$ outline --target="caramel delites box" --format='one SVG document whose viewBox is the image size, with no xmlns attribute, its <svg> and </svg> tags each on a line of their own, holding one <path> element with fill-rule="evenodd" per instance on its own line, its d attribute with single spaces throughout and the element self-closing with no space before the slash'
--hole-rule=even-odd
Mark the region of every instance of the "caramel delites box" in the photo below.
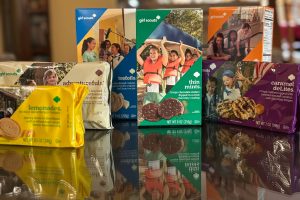
<svg viewBox="0 0 300 200">
<path fill-rule="evenodd" d="M 283 64 L 260 62 L 245 62 L 241 61 L 237 62 L 229 61 L 203 61 L 203 79 L 205 87 L 203 94 L 203 112 L 204 119 L 212 121 L 217 121 L 234 124 L 247 126 L 287 133 L 294 133 L 296 130 L 299 81 L 299 65 L 295 64 Z"/>
<path fill-rule="evenodd" d="M 201 45 L 203 26 L 203 13 L 201 9 L 164 9 L 160 10 L 137 10 L 137 54 L 138 116 L 138 126 L 184 125 L 201 125 L 201 100 L 202 78 L 202 58 Z"/>
<path fill-rule="evenodd" d="M 104 61 L 109 63 L 113 69 L 113 81 L 111 99 L 112 99 L 111 110 L 113 119 L 137 119 L 136 79 L 136 28 L 135 24 L 136 16 L 136 9 L 117 9 L 95 8 L 83 8 L 76 10 L 76 23 L 77 45 L 77 54 L 78 62 L 87 62 Z"/>
<path fill-rule="evenodd" d="M 208 26 L 208 47 L 205 53 L 207 59 L 218 60 L 245 61 L 258 61 L 271 62 L 272 52 L 273 28 L 273 21 L 274 9 L 267 7 L 215 7 L 209 9 Z"/>
</svg>

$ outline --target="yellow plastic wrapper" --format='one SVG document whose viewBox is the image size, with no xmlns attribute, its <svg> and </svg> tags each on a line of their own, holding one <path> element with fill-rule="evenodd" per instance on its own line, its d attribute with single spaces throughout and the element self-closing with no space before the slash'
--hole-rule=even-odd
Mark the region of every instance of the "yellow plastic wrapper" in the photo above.
<svg viewBox="0 0 300 200">
<path fill-rule="evenodd" d="M 84 127 L 82 115 L 82 105 L 84 100 L 88 93 L 88 89 L 87 86 L 78 84 L 72 84 L 68 86 L 10 86 L 8 87 L 0 86 L 0 144 L 37 146 L 54 147 L 79 147 L 84 145 Z"/>
<path fill-rule="evenodd" d="M 84 148 L 46 148 L 38 147 L 14 146 L 2 145 L 0 148 L 0 160 L 1 182 L 1 195 L 0 199 L 53 199 L 58 200 L 85 199 L 89 196 L 91 189 L 91 177 L 85 163 L 84 154 Z"/>
<path fill-rule="evenodd" d="M 83 103 L 83 115 L 84 125 L 86 129 L 112 129 L 111 110 L 111 99 L 112 79 L 112 69 L 109 63 L 105 62 L 81 63 L 56 63 L 34 62 L 0 62 L 0 86 L 14 86 L 12 85 L 31 86 L 56 85 L 65 86 L 74 83 L 86 85 L 88 86 L 89 92 Z"/>
</svg>

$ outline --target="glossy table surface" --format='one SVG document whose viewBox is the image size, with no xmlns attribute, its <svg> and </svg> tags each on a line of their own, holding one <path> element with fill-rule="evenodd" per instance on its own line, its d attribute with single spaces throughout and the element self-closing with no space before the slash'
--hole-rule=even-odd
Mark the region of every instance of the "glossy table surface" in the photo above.
<svg viewBox="0 0 300 200">
<path fill-rule="evenodd" d="M 87 130 L 85 137 L 85 146 L 78 149 L 65 149 L 13 146 L 0 146 L 0 199 L 97 199 L 101 200 L 112 199 L 151 199 L 155 200 L 172 199 L 209 199 L 213 200 L 254 199 L 300 199 L 300 144 L 298 134 L 288 135 L 269 132 L 260 130 L 222 124 L 205 124 L 201 127 L 159 128 L 148 128 L 138 129 L 135 122 L 120 122 L 115 124 L 115 130 L 101 131 Z"/>
</svg>

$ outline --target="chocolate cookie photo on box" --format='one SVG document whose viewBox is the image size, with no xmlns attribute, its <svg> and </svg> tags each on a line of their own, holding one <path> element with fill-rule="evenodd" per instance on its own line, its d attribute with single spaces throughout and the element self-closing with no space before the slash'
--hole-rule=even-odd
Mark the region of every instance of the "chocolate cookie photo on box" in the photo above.
<svg viewBox="0 0 300 200">
<path fill-rule="evenodd" d="M 205 89 L 203 93 L 204 105 L 203 107 L 204 119 L 212 121 L 218 121 L 254 127 L 282 132 L 291 133 L 295 132 L 296 128 L 296 113 L 298 96 L 297 96 L 299 76 L 299 66 L 296 64 L 280 64 L 270 63 L 248 62 L 216 61 L 203 61 L 203 68 Z"/>
<path fill-rule="evenodd" d="M 193 125 L 200 125 L 201 123 L 201 70 L 201 49 L 203 12 L 199 9 L 169 10 L 137 10 L 137 47 L 138 101 L 138 118 L 139 126 L 172 125 L 182 125 L 186 124 Z M 191 16 L 196 25 L 192 31 L 185 25 L 190 24 Z M 151 26 L 148 26 L 150 21 L 152 21 Z"/>
</svg>

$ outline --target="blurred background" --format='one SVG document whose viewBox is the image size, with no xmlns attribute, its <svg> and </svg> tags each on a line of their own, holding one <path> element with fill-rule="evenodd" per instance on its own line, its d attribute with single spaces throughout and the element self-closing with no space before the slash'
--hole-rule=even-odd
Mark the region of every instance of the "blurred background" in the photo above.
<svg viewBox="0 0 300 200">
<path fill-rule="evenodd" d="M 99 7 L 116 8 L 128 7 L 145 8 L 177 8 L 181 7 L 188 8 L 194 8 L 198 7 L 204 9 L 204 27 L 207 26 L 207 20 L 208 8 L 214 6 L 257 6 L 261 5 L 274 7 L 277 12 L 274 19 L 273 58 L 273 62 L 297 62 L 297 50 L 296 28 L 297 23 L 296 17 L 292 15 L 292 10 L 296 11 L 299 9 L 292 3 L 299 2 L 300 0 L 143 0 L 110 0 L 108 1 L 100 0 L 21 0 L 0 0 L 0 60 L 34 60 L 59 62 L 76 61 L 76 44 L 75 21 L 75 8 Z M 207 43 L 206 33 L 203 33 L 203 44 Z"/>
</svg>

